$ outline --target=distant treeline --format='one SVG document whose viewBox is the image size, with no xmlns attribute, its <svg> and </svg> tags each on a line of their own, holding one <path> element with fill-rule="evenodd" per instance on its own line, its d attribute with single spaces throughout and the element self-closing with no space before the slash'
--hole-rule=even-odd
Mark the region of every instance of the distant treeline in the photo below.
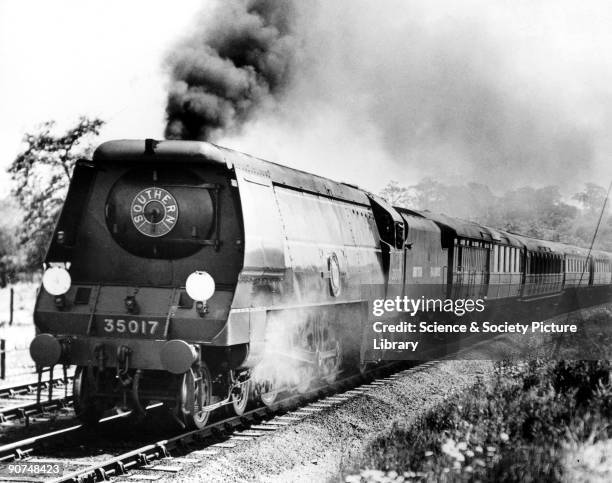
<svg viewBox="0 0 612 483">
<path fill-rule="evenodd" d="M 476 183 L 468 183 L 464 185 L 450 185 L 428 178 L 412 186 L 403 187 L 392 181 L 380 194 L 394 205 L 419 210 L 428 210 L 474 221 L 488 226 L 547 240 L 562 242 L 589 248 L 606 196 L 606 189 L 593 183 L 587 183 L 582 190 L 568 197 L 563 196 L 558 186 L 548 186 L 541 188 L 524 187 L 507 191 L 501 195 L 494 194 L 487 186 Z M 612 217 L 607 204 L 593 248 L 612 251 Z"/>
<path fill-rule="evenodd" d="M 25 268 L 24 258 L 21 252 L 18 233 L 18 228 L 23 219 L 23 214 L 12 197 L 8 196 L 4 198 L 0 198 L 0 288 L 6 283 L 14 281 L 18 272 L 29 272 Z"/>
<path fill-rule="evenodd" d="M 7 170 L 13 183 L 11 192 L 4 199 L 0 198 L 0 275 L 5 274 L 13 281 L 18 273 L 31 273 L 40 269 L 67 191 L 70 178 L 75 163 L 79 158 L 89 159 L 94 149 L 94 141 L 105 122 L 101 119 L 82 116 L 66 131 L 59 130 L 54 121 L 45 122 L 34 132 L 25 133 L 23 140 L 23 149 L 16 157 Z"/>
<path fill-rule="evenodd" d="M 476 183 L 461 185 L 450 185 L 428 178 L 414 185 L 403 187 L 393 181 L 380 193 L 392 204 L 418 210 L 428 210 L 478 222 L 485 225 L 543 239 L 563 242 L 585 247 L 590 245 L 606 196 L 606 189 L 593 183 L 586 184 L 583 190 L 568 197 L 563 196 L 559 187 L 551 186 L 540 188 L 524 187 L 508 191 L 501 195 L 494 194 L 487 186 Z M 13 276 L 18 273 L 29 273 L 40 269 L 45 248 L 53 229 L 53 220 L 59 211 L 59 206 L 55 207 L 51 222 L 36 224 L 37 219 L 30 214 L 28 218 L 13 195 L 0 201 L 0 271 Z M 608 206 L 605 211 L 594 247 L 612 252 L 612 217 Z M 24 222 L 28 229 L 24 231 Z"/>
</svg>

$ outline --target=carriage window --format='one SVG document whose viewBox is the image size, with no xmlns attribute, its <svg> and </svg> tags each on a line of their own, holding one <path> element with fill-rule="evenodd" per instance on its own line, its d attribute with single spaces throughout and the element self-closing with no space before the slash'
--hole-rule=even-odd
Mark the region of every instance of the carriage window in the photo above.
<svg viewBox="0 0 612 483">
<path fill-rule="evenodd" d="M 491 272 L 495 272 L 496 264 L 496 246 L 494 245 L 492 246 L 491 255 Z"/>
<path fill-rule="evenodd" d="M 550 255 L 549 260 L 549 273 L 553 273 L 556 272 L 556 256 L 552 255 Z"/>
<path fill-rule="evenodd" d="M 520 253 L 518 249 L 514 249 L 516 250 L 516 259 L 515 268 L 515 272 L 518 273 L 520 272 Z"/>
<path fill-rule="evenodd" d="M 495 254 L 496 252 L 495 259 L 495 271 L 498 272 L 500 271 L 499 266 L 500 268 L 500 253 L 499 246 L 496 246 L 495 249 Z"/>
<path fill-rule="evenodd" d="M 516 256 L 514 259 L 515 260 L 514 265 L 514 270 L 517 274 L 519 271 L 519 262 L 521 258 L 520 253 L 518 250 L 518 248 L 515 248 Z"/>
</svg>

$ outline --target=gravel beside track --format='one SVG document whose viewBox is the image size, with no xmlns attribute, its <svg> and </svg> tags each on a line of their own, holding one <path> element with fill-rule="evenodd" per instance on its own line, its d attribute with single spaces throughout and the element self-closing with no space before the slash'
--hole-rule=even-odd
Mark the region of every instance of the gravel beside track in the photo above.
<svg viewBox="0 0 612 483">
<path fill-rule="evenodd" d="M 445 361 L 425 364 L 393 373 L 389 372 L 370 382 L 332 394 L 328 392 L 305 403 L 287 400 L 276 412 L 258 421 L 245 417 L 241 420 L 232 418 L 203 431 L 154 442 L 139 448 L 134 446 L 128 454 L 109 459 L 102 458 L 89 467 L 53 481 L 77 481 L 85 475 L 96 476 L 96 481 L 113 476 L 112 481 L 279 481 L 323 481 L 338 478 L 343 467 L 360 454 L 371 439 L 392 428 L 394 424 L 410 425 L 446 401 L 452 395 L 469 389 L 480 379 L 489 377 L 493 372 L 493 363 L 480 361 Z"/>
<path fill-rule="evenodd" d="M 261 407 L 250 409 L 242 416 L 214 421 L 202 430 L 180 433 L 163 440 L 153 440 L 144 446 L 134 445 L 125 453 L 112 450 L 113 458 L 100 458 L 77 470 L 64 471 L 63 476 L 49 481 L 58 482 L 101 481 L 113 477 L 124 478 L 127 472 L 131 481 L 140 478 L 150 480 L 150 475 L 142 474 L 141 470 L 157 472 L 156 480 L 160 477 L 159 471 L 176 473 L 182 468 L 175 463 L 194 460 L 191 458 L 176 458 L 177 454 L 192 453 L 192 449 L 223 448 L 235 447 L 237 441 L 251 440 L 266 433 L 293 424 L 302 419 L 335 406 L 344 401 L 386 382 L 382 380 L 360 385 L 365 379 L 358 374 L 350 374 L 340 378 L 330 385 L 326 384 L 310 389 L 307 393 L 300 395 L 288 395 L 273 404 L 271 408 Z M 377 375 L 387 376 L 400 370 L 398 363 L 368 371 L 367 381 Z M 76 460 L 72 457 L 68 466 L 72 467 Z M 344 394 L 333 395 L 337 391 L 344 391 Z M 385 381 L 391 380 L 395 375 L 383 379 Z M 169 460 L 175 466 L 168 466 Z M 134 475 L 133 470 L 140 472 Z M 85 464 L 85 459 L 79 458 Z"/>
<path fill-rule="evenodd" d="M 447 361 L 402 372 L 381 384 L 376 383 L 361 393 L 332 409 L 323 409 L 296 423 L 267 432 L 265 436 L 237 440 L 235 445 L 220 446 L 190 453 L 187 460 L 160 464 L 180 467 L 180 472 L 175 473 L 158 471 L 163 476 L 155 481 L 205 481 L 234 482 L 247 481 L 280 482 L 294 481 L 307 482 L 333 480 L 338 478 L 342 468 L 361 453 L 371 439 L 390 429 L 395 424 L 409 426 L 459 392 L 468 390 L 480 379 L 487 379 L 493 374 L 493 363 L 489 361 Z M 121 479 L 117 481 L 139 481 L 135 475 L 130 479 Z"/>
<path fill-rule="evenodd" d="M 335 389 L 325 385 L 314 388 L 304 395 L 292 395 L 282 398 L 272 409 L 263 407 L 252 409 L 239 418 L 235 417 L 214 422 L 203 430 L 179 434 L 165 431 L 169 438 L 164 440 L 151 439 L 141 429 L 124 426 L 120 436 L 115 430 L 113 439 L 101 435 L 99 426 L 87 435 L 94 438 L 94 448 L 86 442 L 77 442 L 78 438 L 72 443 L 67 445 L 66 436 L 77 432 L 84 436 L 80 427 L 70 428 L 67 434 L 63 431 L 52 435 L 41 436 L 0 448 L 0 453 L 6 454 L 4 465 L 0 465 L 0 480 L 6 478 L 5 472 L 11 470 L 6 464 L 17 458 L 16 463 L 27 463 L 33 461 L 52 461 L 62 466 L 64 476 L 52 481 L 99 481 L 111 477 L 124 478 L 127 470 L 131 479 L 151 479 L 145 472 L 152 471 L 157 473 L 156 479 L 160 477 L 159 471 L 176 472 L 182 468 L 177 463 L 194 460 L 191 455 L 195 449 L 215 451 L 219 448 L 232 448 L 239 442 L 249 441 L 273 431 L 292 425 L 319 412 L 326 411 L 381 385 L 386 385 L 399 376 L 392 373 L 400 371 L 398 363 L 390 366 L 371 370 L 369 377 L 379 376 L 385 378 L 362 384 L 364 378 L 358 374 L 344 376 L 332 385 Z M 187 453 L 191 453 L 187 459 L 175 457 Z M 151 428 L 153 418 L 144 427 Z M 40 476 L 29 481 L 41 481 Z M 334 390 L 345 393 L 334 395 Z M 168 466 L 168 461 L 175 466 Z M 39 440 L 45 441 L 43 446 Z"/>
</svg>

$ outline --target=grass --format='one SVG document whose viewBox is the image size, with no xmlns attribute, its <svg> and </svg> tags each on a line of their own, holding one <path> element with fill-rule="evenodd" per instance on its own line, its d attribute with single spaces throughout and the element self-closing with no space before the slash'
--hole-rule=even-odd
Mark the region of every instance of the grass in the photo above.
<svg viewBox="0 0 612 483">
<path fill-rule="evenodd" d="M 10 317 L 10 291 L 12 287 L 14 292 L 13 309 L 13 325 L 22 325 L 33 326 L 33 321 L 32 316 L 34 308 L 36 291 L 41 283 L 37 282 L 19 282 L 0 289 L 0 326 L 8 324 Z"/>
<path fill-rule="evenodd" d="M 493 379 L 482 380 L 468 393 L 461 394 L 409 427 L 398 423 L 387 433 L 372 441 L 360 459 L 343 468 L 342 475 L 347 481 L 359 482 L 368 481 L 502 481 L 612 481 L 612 430 L 609 426 L 612 418 L 612 363 L 608 360 L 612 345 L 611 315 L 610 306 L 602 306 L 562 318 L 568 321 L 576 316 L 582 325 L 578 337 L 563 335 L 552 339 L 552 344 L 539 345 L 538 354 L 544 358 L 525 362 L 497 362 Z M 552 360 L 561 358 L 575 359 L 595 356 L 603 360 Z"/>
<path fill-rule="evenodd" d="M 0 339 L 6 340 L 6 375 L 7 381 L 1 381 L 0 385 L 8 384 L 14 379 L 19 378 L 26 374 L 32 375 L 35 369 L 34 364 L 29 354 L 29 345 L 35 334 L 33 319 L 33 311 L 35 302 L 36 292 L 40 284 L 37 280 L 33 282 L 19 282 L 7 287 L 0 289 Z M 9 326 L 8 322 L 10 318 L 10 288 L 14 289 L 14 301 L 13 324 Z"/>
<path fill-rule="evenodd" d="M 584 446 L 607 442 L 612 433 L 608 427 L 612 412 L 612 385 L 610 379 L 611 365 L 609 361 L 540 361 L 525 363 L 497 363 L 493 380 L 487 383 L 479 382 L 471 392 L 454 399 L 444 407 L 424 417 L 417 425 L 409 428 L 395 425 L 390 432 L 371 442 L 361 461 L 343 471 L 346 481 L 508 481 L 560 481 L 576 470 L 572 465 L 578 454 L 584 454 Z"/>
</svg>

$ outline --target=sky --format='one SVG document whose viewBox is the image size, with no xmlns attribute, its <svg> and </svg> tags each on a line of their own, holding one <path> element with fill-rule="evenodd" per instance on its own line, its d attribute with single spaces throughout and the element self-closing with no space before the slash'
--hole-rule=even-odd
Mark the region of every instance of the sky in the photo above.
<svg viewBox="0 0 612 483">
<path fill-rule="evenodd" d="M 202 0 L 182 0 L 178 2 L 150 0 L 0 0 L 0 194 L 7 189 L 9 179 L 5 169 L 20 150 L 23 135 L 47 120 L 56 120 L 59 126 L 70 127 L 81 115 L 98 116 L 107 122 L 100 139 L 162 137 L 166 88 L 163 60 L 170 47 L 190 29 L 195 12 L 201 8 Z"/>
<path fill-rule="evenodd" d="M 588 180 L 605 186 L 612 177 L 612 108 L 612 2 L 563 0 L 386 0 L 379 2 L 356 0 L 312 1 L 318 7 L 300 19 L 301 70 L 279 105 L 254 117 L 241 132 L 220 137 L 219 143 L 276 161 L 378 191 L 392 178 L 407 186 L 428 175 L 449 182 L 463 183 L 472 180 L 486 183 L 496 190 L 523 184 L 538 186 L 554 183 L 572 191 Z M 169 80 L 164 61 L 181 39 L 192 34 L 202 6 L 212 2 L 200 0 L 163 1 L 157 0 L 0 0 L 0 194 L 10 187 L 5 169 L 20 150 L 22 135 L 51 118 L 67 128 L 81 115 L 98 116 L 107 122 L 99 139 L 162 137 L 165 124 L 164 111 Z"/>
</svg>

